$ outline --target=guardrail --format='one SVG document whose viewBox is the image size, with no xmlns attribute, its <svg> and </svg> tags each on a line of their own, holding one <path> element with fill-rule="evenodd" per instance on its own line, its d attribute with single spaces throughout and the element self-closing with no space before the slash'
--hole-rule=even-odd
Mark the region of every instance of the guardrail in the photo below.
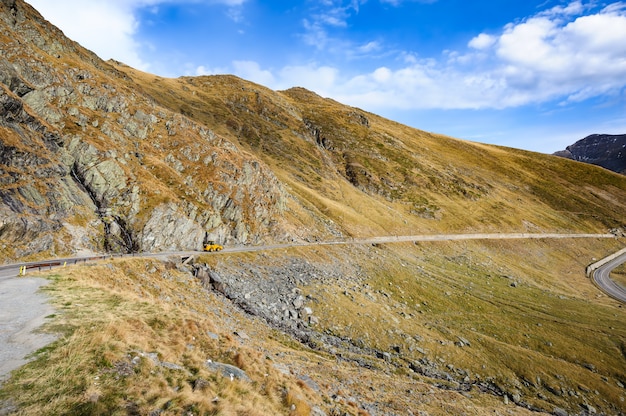
<svg viewBox="0 0 626 416">
<path fill-rule="evenodd" d="M 21 266 L 20 265 L 20 269 L 19 276 L 24 276 L 27 270 L 37 269 L 39 271 L 46 270 L 46 269 L 50 270 L 54 267 L 58 267 L 62 266 L 65 267 L 68 263 L 72 264 L 85 263 L 88 261 L 92 261 L 101 260 L 106 258 L 110 258 L 110 256 L 98 256 L 96 257 L 83 258 L 77 259 L 73 259 L 61 261 L 50 261 L 38 263 L 31 263 Z"/>
<path fill-rule="evenodd" d="M 84 263 L 91 261 L 95 261 L 114 258 L 115 257 L 120 257 L 135 256 L 140 253 L 132 253 L 128 254 L 114 254 L 77 258 L 62 259 L 42 262 L 34 262 L 25 264 L 20 267 L 18 276 L 22 276 L 26 275 L 27 270 L 32 270 L 36 269 L 37 271 L 48 270 L 52 270 L 53 267 L 64 267 L 68 265 Z"/>
<path fill-rule="evenodd" d="M 591 277 L 593 272 L 600 267 L 625 253 L 626 253 L 626 248 L 623 249 L 596 262 L 591 264 L 586 267 L 586 273 L 587 277 Z"/>
<path fill-rule="evenodd" d="M 187 263 L 192 260 L 199 253 L 195 251 L 189 251 L 187 252 L 175 252 L 155 253 L 145 252 L 121 253 L 75 258 L 68 258 L 52 259 L 44 261 L 9 265 L 4 265 L 0 266 L 0 270 L 11 269 L 19 267 L 19 271 L 18 276 L 24 276 L 28 270 L 38 270 L 36 271 L 50 270 L 54 267 L 63 267 L 68 265 L 86 263 L 86 262 L 117 258 L 132 257 L 142 258 L 151 257 L 157 258 L 162 257 L 180 256 L 181 261 Z"/>
</svg>

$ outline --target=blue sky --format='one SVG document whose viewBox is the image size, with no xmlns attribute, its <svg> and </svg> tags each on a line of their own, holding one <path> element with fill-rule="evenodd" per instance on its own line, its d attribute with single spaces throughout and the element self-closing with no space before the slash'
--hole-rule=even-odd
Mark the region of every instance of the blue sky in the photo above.
<svg viewBox="0 0 626 416">
<path fill-rule="evenodd" d="M 459 138 L 549 153 L 560 150 L 591 133 L 626 134 L 626 2 L 539 0 L 510 1 L 462 0 L 323 0 L 317 1 L 193 0 L 29 0 L 34 7 L 67 35 L 106 59 L 113 58 L 137 68 L 163 76 L 234 74 L 277 90 L 301 86 L 344 103 L 361 108 L 414 127 Z"/>
</svg>

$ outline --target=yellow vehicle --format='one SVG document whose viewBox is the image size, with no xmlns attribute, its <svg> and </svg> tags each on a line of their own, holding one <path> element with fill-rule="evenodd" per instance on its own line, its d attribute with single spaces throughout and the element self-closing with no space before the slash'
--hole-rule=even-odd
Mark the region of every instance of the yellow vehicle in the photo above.
<svg viewBox="0 0 626 416">
<path fill-rule="evenodd" d="M 219 244 L 217 244 L 213 241 L 208 241 L 207 244 L 204 245 L 203 251 L 208 252 L 214 252 L 221 251 L 223 248 L 223 246 Z"/>
</svg>

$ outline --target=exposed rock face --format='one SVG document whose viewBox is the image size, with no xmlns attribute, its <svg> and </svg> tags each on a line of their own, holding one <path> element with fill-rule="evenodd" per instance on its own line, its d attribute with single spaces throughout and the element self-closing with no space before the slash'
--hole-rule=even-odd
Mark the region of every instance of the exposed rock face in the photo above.
<svg viewBox="0 0 626 416">
<path fill-rule="evenodd" d="M 267 167 L 206 127 L 158 106 L 148 97 L 141 94 L 129 78 L 64 36 L 22 1 L 2 1 L 0 5 L 0 133 L 0 234 L 8 258 L 45 251 L 81 249 L 116 251 L 199 249 L 206 238 L 229 244 L 257 242 L 277 230 L 276 224 L 285 206 L 284 190 Z M 62 241 L 76 240 L 77 227 L 84 228 L 80 240 L 89 234 L 87 247 L 75 247 Z M 17 247 L 11 253 L 7 246 Z"/>
<path fill-rule="evenodd" d="M 178 248 L 190 250 L 197 249 L 202 244 L 205 234 L 203 230 L 198 226 L 193 219 L 182 212 L 176 204 L 169 203 L 158 206 L 153 211 L 148 221 L 145 225 L 140 235 L 139 243 L 142 248 L 149 251 L 156 250 L 174 250 Z"/>
<path fill-rule="evenodd" d="M 99 226 L 96 217 L 89 214 L 95 207 L 91 201 L 77 186 L 71 176 L 71 170 L 64 161 L 69 160 L 69 155 L 59 144 L 61 139 L 58 133 L 27 111 L 21 99 L 4 84 L 0 84 L 0 237 L 3 242 L 0 248 L 11 256 L 13 249 L 20 252 L 16 255 L 26 255 L 48 250 L 54 252 L 55 248 L 55 240 L 50 236 L 62 229 L 62 222 L 72 215 L 79 215 L 91 222 L 94 229 Z M 14 73 L 11 78 L 11 85 L 23 84 Z M 6 79 L 3 74 L 0 64 L 0 78 Z"/>
<path fill-rule="evenodd" d="M 626 134 L 620 135 L 594 134 L 584 138 L 569 146 L 565 150 L 554 153 L 555 155 L 600 166 L 618 173 L 626 174 Z"/>
</svg>

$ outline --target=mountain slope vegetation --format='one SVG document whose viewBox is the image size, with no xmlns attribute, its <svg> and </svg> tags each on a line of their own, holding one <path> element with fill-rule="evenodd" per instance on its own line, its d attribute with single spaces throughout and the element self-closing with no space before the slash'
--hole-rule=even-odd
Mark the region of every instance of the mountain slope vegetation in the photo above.
<svg viewBox="0 0 626 416">
<path fill-rule="evenodd" d="M 623 180 L 542 154 L 467 142 L 406 127 L 355 108 L 348 107 L 300 88 L 277 92 L 231 76 L 211 76 L 165 80 L 118 64 L 119 71 L 124 71 L 161 105 L 181 112 L 215 129 L 264 161 L 299 199 L 315 206 L 317 215 L 330 218 L 347 235 L 370 235 L 374 232 L 402 233 L 409 229 L 451 231 L 597 230 L 622 226 Z M 597 211 L 591 219 L 588 213 L 590 209 Z"/>
<path fill-rule="evenodd" d="M 210 239 L 228 247 L 308 242 L 312 245 L 247 253 L 200 254 L 189 260 L 122 259 L 52 272 L 47 291 L 58 310 L 45 327 L 61 335 L 58 341 L 34 355 L 35 360 L 15 373 L 0 390 L 0 415 L 6 409 L 25 414 L 118 414 L 327 415 L 596 413 L 626 413 L 626 326 L 621 305 L 603 296 L 583 274 L 587 264 L 622 247 L 624 238 L 605 238 L 608 231 L 622 236 L 626 214 L 626 176 L 554 156 L 464 141 L 411 128 L 297 87 L 278 92 L 230 75 L 165 78 L 133 69 L 120 62 L 106 62 L 67 38 L 22 0 L 0 0 L 0 259 L 4 262 L 95 252 L 125 253 L 199 250 Z M 319 245 L 315 242 L 352 242 L 364 237 L 453 233 L 598 233 L 598 238 Z"/>
<path fill-rule="evenodd" d="M 140 72 L 116 62 L 106 63 L 68 39 L 20 1 L 3 3 L 3 149 L 3 236 L 6 241 L 34 240 L 29 247 L 21 246 L 19 254 L 70 252 L 81 246 L 88 250 L 133 251 L 200 248 L 206 238 L 234 245 L 272 241 L 406 233 L 413 230 L 432 232 L 501 231 L 603 231 L 623 225 L 626 208 L 625 178 L 547 155 L 462 141 L 413 129 L 298 88 L 277 92 L 232 76 L 167 79 Z M 6 257 L 16 257 L 7 244 Z"/>
</svg>

